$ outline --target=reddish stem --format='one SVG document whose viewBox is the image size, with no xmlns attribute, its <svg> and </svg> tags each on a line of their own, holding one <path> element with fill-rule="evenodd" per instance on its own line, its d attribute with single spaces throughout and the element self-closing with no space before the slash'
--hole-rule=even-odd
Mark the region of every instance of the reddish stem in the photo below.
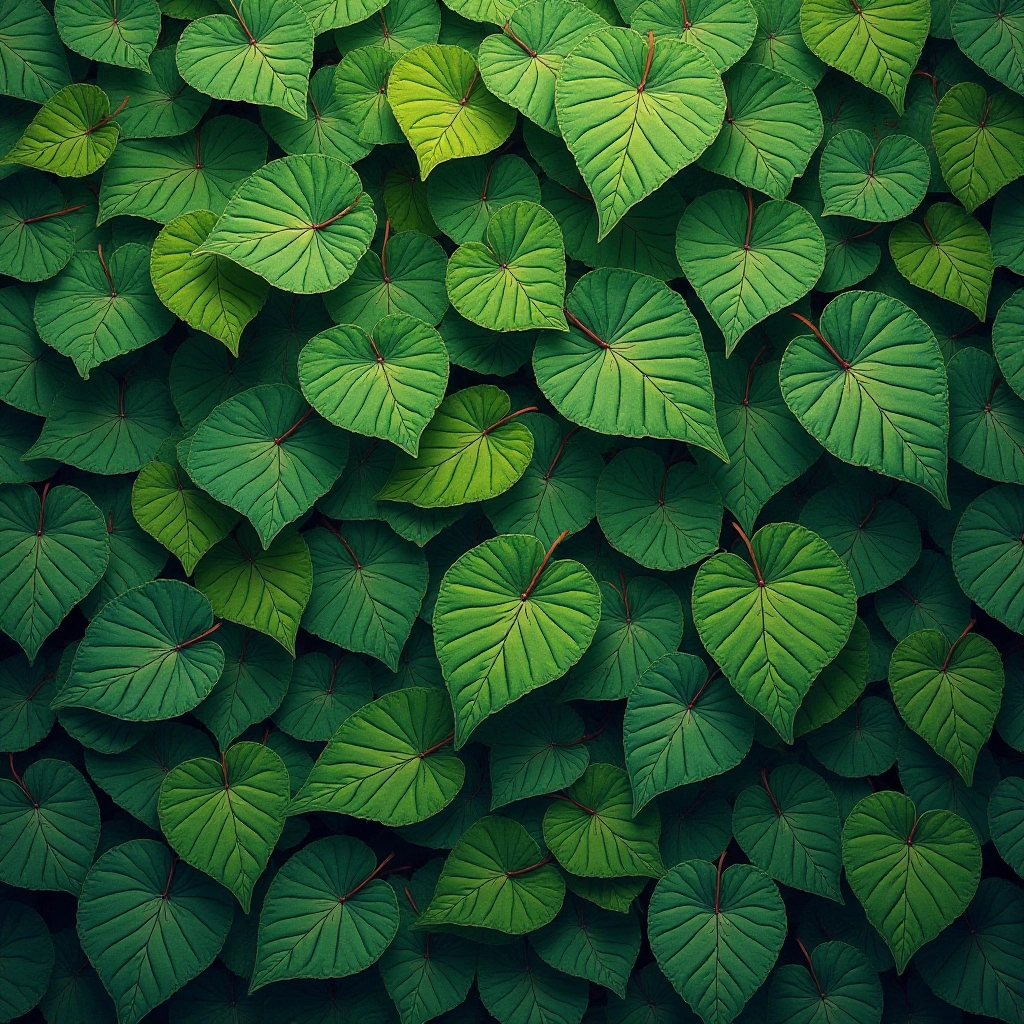
<svg viewBox="0 0 1024 1024">
<path fill-rule="evenodd" d="M 443 739 L 425 750 L 418 755 L 420 759 L 424 759 L 433 753 L 443 748 L 453 741 L 454 736 L 454 732 L 452 732 Z"/>
<path fill-rule="evenodd" d="M 748 369 L 744 394 L 742 405 L 749 408 L 749 394 L 752 383 L 753 375 L 754 371 L 763 355 L 767 349 L 767 345 L 763 345 L 751 363 Z"/>
<path fill-rule="evenodd" d="M 532 49 L 516 35 L 516 33 L 512 30 L 508 21 L 503 24 L 503 29 L 515 43 L 521 47 L 531 58 L 537 58 L 538 53 Z"/>
<path fill-rule="evenodd" d="M 549 481 L 552 474 L 559 460 L 562 455 L 567 443 L 572 436 L 581 429 L 578 425 L 572 429 L 564 436 L 554 457 L 551 462 L 547 471 L 544 476 L 544 481 Z"/>
<path fill-rule="evenodd" d="M 329 685 L 327 692 L 328 695 L 332 695 L 336 679 L 337 672 L 343 658 L 339 657 L 334 662 L 331 673 Z"/>
<path fill-rule="evenodd" d="M 938 243 L 933 234 L 928 223 L 927 214 L 924 214 L 922 218 L 922 226 L 934 248 L 938 246 Z"/>
<path fill-rule="evenodd" d="M 221 760 L 222 774 L 224 790 L 227 791 L 230 789 L 226 765 L 226 754 L 222 749 L 221 756 Z"/>
<path fill-rule="evenodd" d="M 384 8 L 379 11 L 383 37 L 386 40 L 390 38 L 390 32 L 386 20 Z"/>
<path fill-rule="evenodd" d="M 767 776 L 767 772 L 766 768 L 761 768 L 761 777 L 763 786 L 770 800 L 777 817 L 781 817 L 781 810 L 770 788 Z"/>
<path fill-rule="evenodd" d="M 201 155 L 201 133 L 199 128 L 197 127 L 195 131 L 194 142 L 194 169 L 198 170 L 203 168 L 203 165 Z"/>
<path fill-rule="evenodd" d="M 310 407 L 284 434 L 274 438 L 275 445 L 280 445 L 297 431 L 303 424 L 313 413 L 313 409 Z"/>
<path fill-rule="evenodd" d="M 610 720 L 610 711 L 607 712 L 601 725 L 594 731 L 588 734 L 583 734 L 577 739 L 563 744 L 553 743 L 552 746 L 557 746 L 565 748 L 575 746 L 595 739 L 601 735 L 605 730 Z"/>
<path fill-rule="evenodd" d="M 384 859 L 374 870 L 353 889 L 343 896 L 339 898 L 338 902 L 342 904 L 355 895 L 371 882 L 391 860 L 395 857 L 395 853 L 391 851 Z"/>
<path fill-rule="evenodd" d="M 111 297 L 116 297 L 116 290 L 106 262 L 103 255 L 102 244 L 97 244 L 97 250 L 98 256 L 101 267 L 108 283 Z"/>
<path fill-rule="evenodd" d="M 754 218 L 754 207 L 752 197 L 752 190 L 748 187 L 747 194 L 748 216 L 745 239 L 743 247 L 744 251 L 750 251 L 750 243 Z"/>
<path fill-rule="evenodd" d="M 648 36 L 648 49 L 646 61 L 642 77 L 637 89 L 638 94 L 642 94 L 645 90 L 647 78 L 650 70 L 653 59 L 655 46 L 655 40 L 653 31 L 649 31 Z"/>
<path fill-rule="evenodd" d="M 595 810 L 579 802 L 565 794 L 556 793 L 549 794 L 550 798 L 561 800 L 569 803 L 588 814 L 592 816 L 597 815 Z"/>
<path fill-rule="evenodd" d="M 17 772 L 14 765 L 13 753 L 9 753 L 9 766 L 14 780 L 32 805 L 34 809 L 38 810 L 40 806 L 27 786 Z"/>
<path fill-rule="evenodd" d="M 684 31 L 691 29 L 691 23 L 688 16 L 688 11 L 686 3 L 686 0 L 681 0 L 681 4 L 683 16 L 683 27 Z"/>
<path fill-rule="evenodd" d="M 821 999 L 825 999 L 825 994 L 821 987 L 816 975 L 811 957 L 801 940 L 798 937 L 794 936 L 796 942 L 807 962 L 809 972 Z"/>
<path fill-rule="evenodd" d="M 479 75 L 479 67 L 476 67 L 469 85 L 464 95 L 459 102 L 461 106 L 465 106 L 478 79 Z"/>
<path fill-rule="evenodd" d="M 968 625 L 950 647 L 949 651 L 944 661 L 940 671 L 944 674 L 947 670 L 954 652 L 957 647 L 971 631 L 976 624 L 977 619 L 972 619 Z"/>
<path fill-rule="evenodd" d="M 767 586 L 765 582 L 750 540 L 738 523 L 734 522 L 731 524 L 740 537 L 747 549 L 750 556 L 757 580 L 758 586 L 761 587 Z"/>
<path fill-rule="evenodd" d="M 553 855 L 548 853 L 544 858 L 537 862 L 524 868 L 506 872 L 506 878 L 518 877 L 532 872 L 549 863 L 553 860 Z"/>
<path fill-rule="evenodd" d="M 561 542 L 569 534 L 569 530 L 563 530 L 551 545 L 545 554 L 540 565 L 534 574 L 527 588 L 521 595 L 521 601 L 526 601 L 534 590 L 555 549 Z"/>
<path fill-rule="evenodd" d="M 386 221 L 381 253 L 382 274 L 384 283 L 389 284 L 390 282 L 387 265 L 387 248 L 390 236 L 391 226 L 391 221 L 389 217 Z M 378 357 L 378 361 L 381 361 Z"/>
<path fill-rule="evenodd" d="M 624 575 L 624 571 L 620 569 L 620 577 L 621 591 L 624 607 L 625 621 L 627 625 L 631 623 L 631 611 L 629 606 L 628 591 L 628 586 Z"/>
<path fill-rule="evenodd" d="M 61 217 L 84 208 L 87 204 L 82 204 L 64 208 L 60 210 L 22 220 L 22 224 L 26 225 L 57 217 Z"/>
<path fill-rule="evenodd" d="M 126 96 L 115 110 L 110 112 L 85 131 L 86 136 L 98 130 L 105 126 L 117 116 L 125 109 L 129 102 L 130 97 Z"/>
<path fill-rule="evenodd" d="M 990 113 L 991 107 L 993 101 L 993 97 L 990 97 L 989 99 L 979 126 L 979 128 L 985 128 L 987 121 L 987 119 Z"/>
<path fill-rule="evenodd" d="M 491 175 L 494 167 L 497 161 L 497 157 L 495 160 L 492 160 L 488 167 L 485 175 L 485 179 L 481 195 L 481 202 L 486 202 L 487 198 L 487 192 Z"/>
<path fill-rule="evenodd" d="M 913 840 L 914 835 L 920 818 L 916 818 L 909 835 L 906 840 L 906 844 L 908 847 L 912 846 Z"/>
<path fill-rule="evenodd" d="M 813 333 L 841 367 L 845 371 L 849 371 L 851 364 L 843 358 L 825 338 L 818 328 L 810 320 L 799 313 L 791 310 L 790 315 L 804 323 Z"/>
<path fill-rule="evenodd" d="M 218 630 L 223 623 L 217 621 L 215 624 L 195 637 L 176 645 L 172 650 L 179 651 L 185 649 L 199 642 Z"/>
<path fill-rule="evenodd" d="M 165 888 L 162 894 L 162 898 L 164 901 L 168 900 L 171 887 L 177 863 L 180 861 L 176 854 L 173 854 Z"/>
<path fill-rule="evenodd" d="M 36 537 L 41 537 L 43 533 L 44 516 L 46 500 L 51 484 L 48 480 L 43 489 L 40 502 L 40 507 L 37 525 Z"/>
<path fill-rule="evenodd" d="M 708 674 L 705 680 L 697 692 L 689 702 L 686 708 L 687 712 L 691 711 L 712 680 L 719 674 L 720 670 L 716 665 Z"/>
<path fill-rule="evenodd" d="M 228 0 L 228 1 L 238 20 L 251 46 L 256 46 L 257 42 L 248 27 L 238 8 L 232 0 Z"/>
<path fill-rule="evenodd" d="M 991 404 L 998 389 L 1003 380 L 1002 376 L 998 374 L 994 374 L 993 381 L 984 410 L 985 412 L 990 413 L 991 411 Z"/>
<path fill-rule="evenodd" d="M 404 892 L 412 909 L 418 917 L 419 913 L 418 907 L 408 887 L 404 887 Z"/>
<path fill-rule="evenodd" d="M 480 436 L 486 436 L 515 418 L 526 413 L 538 411 L 538 407 L 532 405 L 508 414 L 489 426 L 483 429 Z"/>
<path fill-rule="evenodd" d="M 308 90 L 308 96 L 310 104 L 314 112 L 315 121 L 321 121 L 321 116 L 314 99 L 311 87 Z"/>
<path fill-rule="evenodd" d="M 727 854 L 727 848 L 722 851 L 717 866 L 716 890 L 714 912 L 717 916 L 720 912 L 720 893 L 724 862 Z"/>
<path fill-rule="evenodd" d="M 362 566 L 354 551 L 338 528 L 325 517 L 321 517 L 322 525 L 329 529 L 341 542 L 352 559 L 357 571 L 362 571 Z"/>
<path fill-rule="evenodd" d="M 311 224 L 310 227 L 313 230 L 320 230 L 329 226 L 356 208 L 362 196 L 362 192 L 349 206 L 348 206 L 336 214 L 324 221 L 316 224 Z"/>
<path fill-rule="evenodd" d="M 881 225 L 876 224 L 867 230 L 854 235 L 847 236 L 844 240 L 845 244 L 852 241 L 861 239 L 869 236 L 879 229 Z"/>
<path fill-rule="evenodd" d="M 611 346 L 583 324 L 579 319 L 566 308 L 562 308 L 567 319 L 587 336 L 590 340 L 603 349 L 609 349 Z"/>
</svg>

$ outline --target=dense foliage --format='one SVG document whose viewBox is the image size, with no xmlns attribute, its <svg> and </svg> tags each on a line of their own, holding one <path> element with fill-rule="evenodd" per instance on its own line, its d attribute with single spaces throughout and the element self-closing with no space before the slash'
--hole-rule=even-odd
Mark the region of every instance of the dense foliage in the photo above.
<svg viewBox="0 0 1024 1024">
<path fill-rule="evenodd" d="M 389 0 L 0 0 L 0 752 L 0 1019 L 64 1024 L 624 1024 L 951 1024 L 988 1019 L 1024 1024 L 1024 254 L 1024 1 L 1018 0 Z"/>
</svg>

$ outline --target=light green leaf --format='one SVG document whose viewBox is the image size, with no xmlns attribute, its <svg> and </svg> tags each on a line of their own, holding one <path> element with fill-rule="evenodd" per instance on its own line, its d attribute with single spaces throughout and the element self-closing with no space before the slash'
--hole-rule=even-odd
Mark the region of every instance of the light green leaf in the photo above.
<svg viewBox="0 0 1024 1024">
<path fill-rule="evenodd" d="M 952 35 L 964 54 L 991 76 L 1019 94 L 1024 94 L 1024 57 L 1021 46 L 1024 35 L 1024 13 L 1018 4 L 1010 0 L 967 0 L 949 15 Z"/>
<path fill-rule="evenodd" d="M 67 264 L 75 251 L 75 233 L 70 214 L 76 211 L 76 206 L 66 204 L 60 190 L 36 172 L 24 172 L 11 177 L 0 196 L 0 272 L 22 281 L 41 281 L 53 277 Z"/>
<path fill-rule="evenodd" d="M 813 88 L 820 82 L 827 68 L 809 49 L 802 36 L 800 26 L 801 5 L 800 0 L 751 0 L 757 16 L 758 27 L 752 44 L 745 57 L 746 61 L 763 65 L 787 75 Z"/>
<path fill-rule="evenodd" d="M 68 47 L 87 58 L 106 64 L 149 71 L 149 58 L 156 46 L 161 29 L 161 12 L 156 0 L 57 0 L 54 4 L 54 16 L 59 34 Z"/>
<path fill-rule="evenodd" d="M 378 12 L 384 5 L 378 0 L 302 0 L 300 5 L 305 13 L 315 34 L 315 36 L 334 28 L 338 28 L 362 22 Z"/>
<path fill-rule="evenodd" d="M 401 143 L 404 138 L 392 111 L 386 93 L 387 79 L 396 57 L 381 45 L 367 45 L 346 52 L 334 72 L 334 89 L 333 102 L 340 114 L 355 126 L 360 140 L 368 145 Z"/>
<path fill-rule="evenodd" d="M 758 29 L 758 15 L 749 0 L 692 0 L 684 6 L 671 0 L 645 0 L 636 6 L 631 18 L 631 26 L 643 35 L 652 30 L 656 39 L 663 37 L 680 39 L 695 46 L 703 52 L 720 73 L 732 66 L 750 49 Z"/>
<path fill-rule="evenodd" d="M 4 0 L 0 7 L 0 36 L 3 40 L 4 56 L 0 64 L 0 94 L 17 97 L 36 103 L 44 103 L 59 90 L 70 83 L 67 61 L 52 18 L 47 9 L 37 0 Z"/>
</svg>

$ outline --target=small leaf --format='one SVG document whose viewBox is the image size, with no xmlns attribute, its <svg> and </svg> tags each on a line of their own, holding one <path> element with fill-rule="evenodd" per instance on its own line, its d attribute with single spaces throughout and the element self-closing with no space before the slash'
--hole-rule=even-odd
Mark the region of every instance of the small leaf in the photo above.
<svg viewBox="0 0 1024 1024">
<path fill-rule="evenodd" d="M 46 992 L 54 962 L 54 950 L 51 938 L 43 919 L 31 907 L 16 901 L 4 899 L 0 904 L 0 963 L 5 981 L 0 997 L 0 1013 L 6 1020 L 12 1020 L 30 1012 Z"/>
<path fill-rule="evenodd" d="M 60 36 L 68 47 L 90 59 L 110 65 L 149 70 L 149 58 L 157 43 L 161 26 L 161 11 L 155 0 L 59 0 L 54 5 L 54 16 Z"/>
<path fill-rule="evenodd" d="M 290 736 L 303 741 L 328 741 L 346 719 L 373 700 L 369 671 L 365 663 L 356 656 L 343 654 L 333 659 L 318 651 L 301 657 L 295 663 L 287 693 L 274 715 L 275 724 Z"/>
<path fill-rule="evenodd" d="M 721 73 L 740 60 L 751 47 L 758 29 L 758 16 L 752 5 L 746 0 L 690 0 L 686 7 L 671 0 L 644 0 L 634 8 L 630 23 L 641 35 L 653 30 L 656 37 L 680 38 L 701 50 Z"/>
<path fill-rule="evenodd" d="M 989 798 L 987 811 L 992 840 L 1000 857 L 1024 879 L 1024 780 L 1017 777 L 1009 777 L 999 782 Z"/>
</svg>

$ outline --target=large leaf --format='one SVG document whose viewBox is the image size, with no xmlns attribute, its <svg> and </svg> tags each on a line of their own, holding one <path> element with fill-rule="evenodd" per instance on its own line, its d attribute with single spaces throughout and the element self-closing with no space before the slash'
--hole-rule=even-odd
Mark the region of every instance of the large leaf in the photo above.
<svg viewBox="0 0 1024 1024">
<path fill-rule="evenodd" d="M 109 555 L 109 543 L 104 518 L 89 497 L 75 487 L 45 485 L 41 496 L 28 484 L 17 484 L 0 490 L 0 605 L 0 627 L 20 645 L 33 661 L 46 638 L 57 628 L 68 613 L 92 589 L 106 571 Z"/>
<path fill-rule="evenodd" d="M 197 252 L 224 256 L 266 279 L 278 288 L 303 294 L 330 291 L 349 278 L 368 247 L 376 224 L 372 201 L 363 190 L 358 176 L 350 167 L 333 157 L 311 154 L 277 159 L 251 175 L 234 193 L 209 236 Z"/>
<path fill-rule="evenodd" d="M 784 399 L 803 426 L 835 456 L 855 465 L 861 465 L 920 486 L 946 505 L 946 451 L 949 426 L 946 375 L 941 353 L 930 329 L 910 308 L 898 300 L 876 292 L 849 291 L 835 298 L 822 313 L 819 327 L 791 342 L 783 357 L 779 375 Z"/>
<path fill-rule="evenodd" d="M 231 3 L 232 14 L 216 14 L 190 22 L 178 41 L 176 53 L 177 66 L 184 80 L 199 91 L 221 100 L 240 100 L 278 107 L 305 118 L 307 82 L 312 68 L 313 32 L 301 7 L 289 0 L 238 0 L 238 4 Z"/>
<path fill-rule="evenodd" d="M 757 868 L 750 865 L 736 865 L 723 872 L 724 853 L 717 867 L 708 861 L 690 860 L 673 867 L 658 884 L 652 896 L 649 911 L 648 937 L 657 963 L 679 993 L 707 1024 L 727 1024 L 736 1018 L 773 967 L 786 935 L 786 911 L 776 884 Z"/>
<path fill-rule="evenodd" d="M 399 911 L 395 893 L 388 883 L 375 877 L 384 864 L 377 865 L 373 850 L 358 840 L 344 836 L 333 836 L 305 846 L 277 872 L 265 898 L 261 914 L 255 964 L 249 990 L 256 990 L 270 983 L 291 978 L 340 978 L 359 972 L 376 961 L 398 931 Z"/>
<path fill-rule="evenodd" d="M 950 13 L 950 23 L 953 37 L 966 56 L 993 77 L 1018 93 L 1024 94 L 1024 56 L 1020 50 L 1024 26 L 1019 5 L 1005 0 L 967 0 Z"/>
<path fill-rule="evenodd" d="M 523 935 L 549 924 L 558 914 L 565 896 L 565 882 L 558 871 L 542 853 L 541 848 L 522 825 L 505 817 L 487 816 L 468 828 L 454 846 L 445 863 L 430 903 L 417 922 L 423 927 L 445 924 L 482 927 L 513 935 Z"/>
<path fill-rule="evenodd" d="M 90 59 L 110 65 L 149 70 L 149 58 L 157 43 L 161 26 L 161 12 L 156 0 L 58 0 L 54 5 L 54 16 L 59 34 L 68 47 Z"/>
<path fill-rule="evenodd" d="M 465 776 L 465 764 L 447 748 L 453 737 L 453 720 L 449 701 L 442 690 L 431 687 L 406 687 L 383 696 L 353 713 L 334 734 L 289 809 L 291 815 L 315 810 L 335 812 L 397 826 L 413 824 L 437 814 L 453 800 L 462 787 Z"/>
<path fill-rule="evenodd" d="M 717 554 L 702 565 L 694 582 L 692 600 L 695 625 L 702 641 L 741 696 L 773 725 L 782 737 L 791 741 L 794 718 L 815 677 L 839 652 L 850 635 L 856 616 L 856 591 L 848 570 L 828 544 L 804 527 L 781 523 L 764 526 L 747 543 L 750 562 L 732 553 Z"/>
<path fill-rule="evenodd" d="M 533 362 L 539 388 L 567 419 L 602 433 L 675 438 L 698 445 L 725 460 L 726 455 L 715 421 L 714 395 L 710 387 L 710 373 L 698 326 L 680 295 L 653 278 L 623 270 L 597 270 L 584 276 L 571 291 L 564 310 L 569 321 L 569 333 L 545 332 L 539 336 Z"/>
<path fill-rule="evenodd" d="M 735 64 L 747 51 L 753 42 L 758 28 L 758 15 L 749 0 L 691 0 L 686 5 L 670 0 L 642 0 L 633 11 L 630 21 L 632 27 L 643 34 L 653 30 L 656 37 L 680 38 L 700 49 L 720 72 Z"/>
<path fill-rule="evenodd" d="M 511 404 L 508 394 L 493 385 L 478 385 L 453 393 L 444 399 L 419 439 L 418 455 L 398 454 L 391 474 L 376 496 L 380 499 L 408 502 L 422 508 L 450 507 L 497 496 L 506 491 L 523 475 L 533 454 L 534 442 L 529 429 L 515 418 L 533 407 L 510 413 Z"/>
<path fill-rule="evenodd" d="M 437 165 L 452 159 L 484 154 L 499 147 L 510 134 L 515 123 L 515 113 L 490 93 L 481 80 L 473 55 L 460 46 L 427 45 L 414 48 L 395 64 L 388 79 L 387 94 L 394 116 L 416 154 L 421 176 L 425 180 Z"/>
<path fill-rule="evenodd" d="M 70 81 L 67 62 L 52 18 L 43 4 L 32 0 L 5 0 L 0 7 L 0 35 L 3 39 L 4 55 L 0 67 L 0 93 L 6 96 L 14 96 L 36 103 L 43 103 Z"/>
<path fill-rule="evenodd" d="M 353 324 L 344 324 L 317 335 L 303 348 L 299 358 L 299 380 L 306 398 L 329 422 L 359 433 L 390 440 L 416 458 L 421 436 L 443 397 L 448 380 L 448 356 L 442 340 L 433 328 L 406 313 L 394 313 L 379 320 L 370 333 Z"/>
<path fill-rule="evenodd" d="M 567 328 L 562 308 L 565 286 L 563 237 L 555 219 L 544 207 L 532 202 L 514 202 L 500 208 L 488 219 L 485 242 L 467 241 L 450 258 L 446 272 L 446 285 L 452 304 L 467 320 L 496 331 L 524 330 L 535 327 L 563 330 Z"/>
<path fill-rule="evenodd" d="M 289 799 L 289 775 L 283 762 L 273 750 L 256 742 L 237 743 L 222 754 L 220 761 L 205 757 L 186 761 L 168 772 L 161 786 L 158 809 L 162 829 L 173 849 L 189 864 L 221 883 L 236 896 L 244 912 L 248 912 L 253 889 L 284 827 L 286 807 Z"/>
<path fill-rule="evenodd" d="M 116 1004 L 120 1024 L 137 1024 L 149 1012 L 212 964 L 227 935 L 232 919 L 230 896 L 223 889 L 182 862 L 164 844 L 148 839 L 137 839 L 112 848 L 97 860 L 85 882 L 78 910 L 78 932 L 84 950 Z"/>
<path fill-rule="evenodd" d="M 601 28 L 578 43 L 559 71 L 555 97 L 558 125 L 596 203 L 600 223 L 599 240 L 607 235 L 627 210 L 697 158 L 715 138 L 725 113 L 726 99 L 719 72 L 700 50 L 675 39 L 656 39 L 652 31 L 646 39 L 631 29 Z"/>
<path fill-rule="evenodd" d="M 461 748 L 482 720 L 529 692 L 562 676 L 584 653 L 596 633 L 601 609 L 601 595 L 593 577 L 580 563 L 570 560 L 551 560 L 554 545 L 547 550 L 534 536 L 504 535 L 477 546 L 458 559 L 443 577 L 433 616 L 437 652 L 455 711 L 455 744 Z"/>
<path fill-rule="evenodd" d="M 757 323 L 801 298 L 812 288 L 824 268 L 826 244 L 811 214 L 792 202 L 769 201 L 756 206 L 749 191 L 746 200 L 733 190 L 706 193 L 689 205 L 677 229 L 676 254 L 686 276 L 726 338 L 726 354 L 731 353 L 742 336 Z"/>
<path fill-rule="evenodd" d="M 160 580 L 142 585 L 107 603 L 90 623 L 74 658 L 70 677 L 54 701 L 54 707 L 84 707 L 130 721 L 153 721 L 174 717 L 194 708 L 214 687 L 224 664 L 224 653 L 214 640 L 206 638 L 215 630 L 210 604 L 203 595 L 180 581 Z"/>
<path fill-rule="evenodd" d="M 855 4 L 842 0 L 802 0 L 800 11 L 800 28 L 804 40 L 815 55 L 888 99 L 899 114 L 903 113 L 906 88 L 923 49 L 931 22 L 931 6 L 928 0 L 868 0 Z"/>
<path fill-rule="evenodd" d="M 306 512 L 335 483 L 347 460 L 347 435 L 315 414 L 297 390 L 282 384 L 258 386 L 221 404 L 202 423 L 192 439 L 187 468 L 190 477 L 217 500 L 248 517 L 266 549 L 283 527 Z"/>
<path fill-rule="evenodd" d="M 11 759 L 13 780 L 0 780 L 0 880 L 23 889 L 64 891 L 78 895 L 91 865 L 100 837 L 99 808 L 92 791 L 78 770 L 63 760 L 40 759 L 29 765 L 21 776 L 14 773 Z"/>
<path fill-rule="evenodd" d="M 495 1019 L 512 1024 L 523 1024 L 537 1017 L 560 1024 L 578 1024 L 586 1010 L 589 996 L 589 986 L 586 981 L 571 977 L 552 968 L 538 956 L 536 950 L 526 943 L 516 943 L 483 950 L 478 969 L 478 988 L 482 1005 Z"/>
<path fill-rule="evenodd" d="M 898 971 L 902 973 L 914 952 L 937 935 L 966 909 L 979 883 L 981 868 L 981 850 L 973 830 L 961 817 L 949 811 L 933 810 L 918 816 L 914 803 L 902 794 L 884 790 L 861 799 L 848 816 L 843 829 L 843 857 L 848 881 L 871 923 L 880 932 L 895 957 Z"/>
<path fill-rule="evenodd" d="M 658 659 L 642 675 L 629 695 L 623 725 L 625 759 L 637 811 L 661 793 L 723 773 L 739 764 L 750 751 L 754 734 L 754 715 L 717 671 L 709 672 L 701 659 L 691 654 L 669 653 Z"/>
</svg>

